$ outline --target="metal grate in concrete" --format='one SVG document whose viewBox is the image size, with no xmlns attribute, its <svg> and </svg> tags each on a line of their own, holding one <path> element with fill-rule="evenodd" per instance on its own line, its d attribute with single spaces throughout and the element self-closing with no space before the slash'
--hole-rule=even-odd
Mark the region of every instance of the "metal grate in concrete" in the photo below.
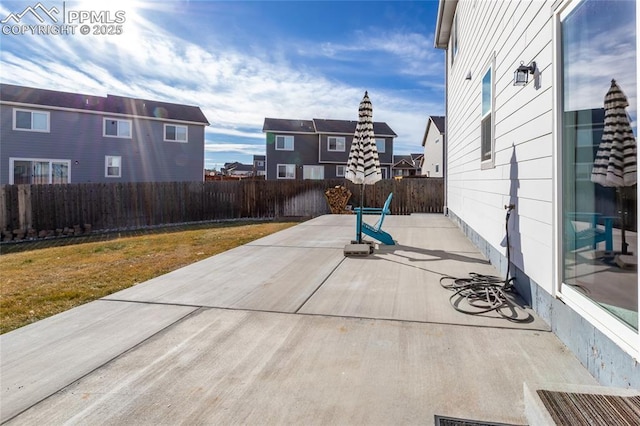
<svg viewBox="0 0 640 426">
<path fill-rule="evenodd" d="M 489 422 L 481 421 L 466 419 L 462 419 L 435 415 L 435 426 L 518 426 L 514 425 L 502 423 Z"/>
</svg>

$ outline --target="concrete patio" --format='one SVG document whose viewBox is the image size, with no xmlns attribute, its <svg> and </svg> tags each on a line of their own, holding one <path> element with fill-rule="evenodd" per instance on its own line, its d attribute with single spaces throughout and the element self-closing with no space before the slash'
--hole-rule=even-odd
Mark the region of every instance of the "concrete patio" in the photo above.
<svg viewBox="0 0 640 426">
<path fill-rule="evenodd" d="M 416 214 L 409 216 L 388 216 L 384 227 L 397 241 L 399 245 L 381 247 L 368 257 L 344 257 L 343 248 L 354 236 L 355 216 L 328 214 L 7 334 L 0 336 L 1 366 L 0 422 L 21 424 L 433 424 L 435 415 L 512 424 L 526 424 L 523 384 L 594 386 L 597 382 L 536 315 L 524 307 L 517 310 L 520 318 L 531 316 L 529 322 L 511 322 L 494 313 L 475 317 L 454 311 L 449 301 L 451 292 L 439 286 L 441 276 L 465 277 L 471 272 L 500 275 L 451 221 L 442 215 Z"/>
</svg>

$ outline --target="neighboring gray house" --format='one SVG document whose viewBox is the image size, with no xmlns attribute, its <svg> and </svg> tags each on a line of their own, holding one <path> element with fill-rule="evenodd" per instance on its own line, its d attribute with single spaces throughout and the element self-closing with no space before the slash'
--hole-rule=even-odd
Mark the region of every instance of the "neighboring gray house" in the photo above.
<svg viewBox="0 0 640 426">
<path fill-rule="evenodd" d="M 421 165 L 421 174 L 430 177 L 444 177 L 444 152 L 445 116 L 429 116 L 424 136 L 422 142 L 423 150 L 423 157 Z"/>
<path fill-rule="evenodd" d="M 418 153 L 414 153 L 407 155 L 394 155 L 393 158 L 392 174 L 394 178 L 399 177 L 413 176 L 420 175 L 420 165 L 422 161 L 423 155 Z"/>
<path fill-rule="evenodd" d="M 233 162 L 229 163 L 226 163 L 222 169 L 223 174 L 227 176 L 242 177 L 250 177 L 254 175 L 254 168 L 252 164 L 245 164 L 238 162 Z"/>
<path fill-rule="evenodd" d="M 300 120 L 265 118 L 263 130 L 266 134 L 266 173 L 267 179 L 319 179 L 340 178 L 344 177 L 350 149 L 357 123 L 356 121 L 319 119 L 307 120 Z M 390 171 L 393 159 L 393 144 L 396 134 L 385 122 L 374 122 L 374 129 L 383 178 L 390 178 Z"/>
<path fill-rule="evenodd" d="M 204 165 L 204 129 L 209 123 L 199 107 L 109 95 L 104 97 L 0 84 L 0 184 L 46 184 L 53 183 L 203 181 Z"/>
<path fill-rule="evenodd" d="M 253 171 L 254 176 L 266 176 L 266 156 L 264 155 L 253 155 Z"/>
</svg>

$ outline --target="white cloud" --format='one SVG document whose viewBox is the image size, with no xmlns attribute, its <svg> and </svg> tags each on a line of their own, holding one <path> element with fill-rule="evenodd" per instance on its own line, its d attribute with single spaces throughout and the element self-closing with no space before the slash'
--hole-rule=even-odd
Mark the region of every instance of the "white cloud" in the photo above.
<svg viewBox="0 0 640 426">
<path fill-rule="evenodd" d="M 259 139 L 264 140 L 265 136 L 262 132 L 254 132 L 244 131 L 233 128 L 229 128 L 215 127 L 210 126 L 205 129 L 206 133 L 211 134 L 222 135 L 233 136 L 252 139 Z"/>
<path fill-rule="evenodd" d="M 229 152 L 233 152 L 245 155 L 265 155 L 265 144 L 259 145 L 247 144 L 227 142 L 214 142 L 212 143 L 207 143 L 205 146 L 205 151 L 210 153 Z"/>
<path fill-rule="evenodd" d="M 258 140 L 264 137 L 261 131 L 265 117 L 310 119 L 314 118 L 357 119 L 357 108 L 365 89 L 330 79 L 315 70 L 289 63 L 280 49 L 266 46 L 262 52 L 254 45 L 249 53 L 213 44 L 201 45 L 175 37 L 163 28 L 138 17 L 135 34 L 125 39 L 119 39 L 115 36 L 13 37 L 0 53 L 3 82 L 51 89 L 100 95 L 113 94 L 200 106 L 211 124 L 206 133 Z M 382 89 L 369 88 L 374 106 L 374 120 L 387 122 L 398 134 L 399 146 L 414 146 L 419 150 L 427 114 L 442 114 L 443 100 L 414 99 L 416 94 Z M 337 55 L 357 51 L 373 51 L 391 54 L 399 60 L 397 67 L 402 73 L 426 76 L 438 69 L 437 78 L 441 74 L 439 61 L 431 46 L 431 39 L 422 35 L 394 33 L 368 39 L 361 33 L 354 44 L 326 46 Z M 207 143 L 207 150 L 211 152 L 232 151 L 247 154 L 264 153 L 264 147 L 241 142 Z"/>
</svg>

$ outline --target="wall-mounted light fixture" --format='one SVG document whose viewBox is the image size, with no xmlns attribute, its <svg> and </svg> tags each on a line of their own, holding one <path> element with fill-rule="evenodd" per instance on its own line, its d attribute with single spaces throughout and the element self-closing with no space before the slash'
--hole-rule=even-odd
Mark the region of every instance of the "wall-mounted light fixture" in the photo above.
<svg viewBox="0 0 640 426">
<path fill-rule="evenodd" d="M 529 66 L 525 66 L 523 61 L 514 73 L 514 81 L 513 86 L 525 86 L 528 82 L 528 78 L 529 74 L 534 74 L 536 70 L 536 63 L 534 60 Z"/>
</svg>

